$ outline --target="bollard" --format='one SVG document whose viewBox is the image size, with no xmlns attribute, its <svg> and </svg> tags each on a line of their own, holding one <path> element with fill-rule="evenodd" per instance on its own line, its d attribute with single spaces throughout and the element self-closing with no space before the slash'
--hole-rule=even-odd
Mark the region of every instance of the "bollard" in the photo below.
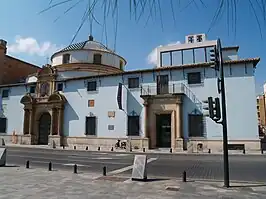
<svg viewBox="0 0 266 199">
<path fill-rule="evenodd" d="M 98 147 L 98 151 L 100 151 L 100 147 Z"/>
<path fill-rule="evenodd" d="M 77 165 L 75 163 L 74 168 L 74 169 L 73 173 L 77 174 Z"/>
<path fill-rule="evenodd" d="M 26 163 L 26 168 L 29 168 L 29 160 L 27 160 Z"/>
<path fill-rule="evenodd" d="M 143 152 L 145 152 L 145 148 L 143 148 Z"/>
<path fill-rule="evenodd" d="M 172 153 L 172 148 L 170 148 L 170 153 Z"/>
<path fill-rule="evenodd" d="M 63 149 L 65 149 L 65 147 L 66 146 L 62 145 Z"/>
<path fill-rule="evenodd" d="M 88 150 L 88 146 L 86 146 L 86 150 Z"/>
<path fill-rule="evenodd" d="M 74 150 L 76 150 L 76 146 L 74 146 Z"/>
<path fill-rule="evenodd" d="M 243 149 L 243 154 L 245 154 L 245 149 Z"/>
<path fill-rule="evenodd" d="M 187 181 L 186 176 L 186 171 L 184 171 L 183 174 L 183 182 L 186 182 Z"/>
<path fill-rule="evenodd" d="M 211 149 L 208 149 L 208 153 L 210 154 L 211 153 Z"/>
<path fill-rule="evenodd" d="M 111 151 L 113 151 L 114 150 L 112 146 Z"/>
<path fill-rule="evenodd" d="M 132 152 L 132 147 L 130 147 L 130 152 Z"/>
<path fill-rule="evenodd" d="M 103 168 L 103 176 L 106 176 L 107 170 L 105 165 Z"/>
<path fill-rule="evenodd" d="M 264 152 L 262 148 L 261 150 L 261 154 L 265 153 Z"/>
<path fill-rule="evenodd" d="M 52 164 L 53 163 L 49 162 L 48 170 L 51 171 L 52 171 Z"/>
</svg>

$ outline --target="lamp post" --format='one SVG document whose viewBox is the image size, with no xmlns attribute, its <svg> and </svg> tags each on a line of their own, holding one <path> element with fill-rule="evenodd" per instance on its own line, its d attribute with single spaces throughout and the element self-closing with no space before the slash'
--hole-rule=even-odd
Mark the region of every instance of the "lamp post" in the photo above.
<svg viewBox="0 0 266 199">
<path fill-rule="evenodd" d="M 218 93 L 221 94 L 221 102 L 222 118 L 221 122 L 216 119 L 220 117 L 215 117 L 218 115 L 209 114 L 214 116 L 210 117 L 217 123 L 222 124 L 223 130 L 223 149 L 224 169 L 224 186 L 228 188 L 229 188 L 230 185 L 229 180 L 229 170 L 228 149 L 228 144 L 227 125 L 226 104 L 225 88 L 224 77 L 224 69 L 222 53 L 222 48 L 220 39 L 218 38 L 216 47 L 211 51 L 211 55 L 210 56 L 212 61 L 215 63 L 214 68 L 215 70 L 220 72 L 220 77 L 218 77 L 217 81 Z M 213 110 L 213 102 L 209 103 L 209 111 Z M 217 109 L 220 107 L 217 107 L 217 103 L 215 109 Z M 212 101 L 211 98 L 210 101 Z"/>
</svg>

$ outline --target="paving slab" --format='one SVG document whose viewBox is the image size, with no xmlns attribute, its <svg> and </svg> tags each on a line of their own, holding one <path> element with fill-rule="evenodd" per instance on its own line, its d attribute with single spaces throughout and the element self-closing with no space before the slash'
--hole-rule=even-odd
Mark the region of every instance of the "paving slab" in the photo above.
<svg viewBox="0 0 266 199">
<path fill-rule="evenodd" d="M 83 173 L 75 174 L 69 171 L 48 171 L 44 169 L 28 169 L 21 167 L 9 167 L 0 167 L 0 199 L 37 199 L 48 199 L 69 199 L 84 199 L 88 198 L 97 199 L 120 199 L 124 198 L 131 199 L 153 199 L 157 198 L 164 199 L 178 198 L 187 199 L 193 198 L 202 199 L 214 198 L 227 199 L 231 198 L 236 199 L 246 199 L 250 198 L 254 199 L 266 198 L 266 186 L 262 184 L 255 184 L 235 183 L 231 184 L 235 187 L 227 189 L 222 187 L 222 182 L 205 182 L 195 181 L 184 183 L 183 182 L 171 179 L 151 179 L 146 182 L 136 182 L 124 177 L 103 177 L 96 173 Z"/>
</svg>

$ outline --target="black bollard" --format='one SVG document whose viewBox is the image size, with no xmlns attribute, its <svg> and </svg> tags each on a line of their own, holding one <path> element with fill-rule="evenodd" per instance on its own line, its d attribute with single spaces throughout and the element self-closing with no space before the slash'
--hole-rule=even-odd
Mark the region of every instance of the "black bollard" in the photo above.
<svg viewBox="0 0 266 199">
<path fill-rule="evenodd" d="M 62 145 L 63 149 L 65 149 L 65 147 L 66 146 Z"/>
<path fill-rule="evenodd" d="M 261 154 L 265 153 L 264 152 L 262 148 L 261 150 Z"/>
<path fill-rule="evenodd" d="M 29 160 L 27 160 L 26 163 L 26 168 L 29 168 Z"/>
<path fill-rule="evenodd" d="M 106 176 L 107 170 L 105 165 L 103 168 L 103 176 Z"/>
<path fill-rule="evenodd" d="M 186 175 L 186 171 L 184 171 L 183 174 L 183 182 L 186 182 L 187 181 L 186 177 L 187 179 Z"/>
<path fill-rule="evenodd" d="M 74 150 L 76 150 L 76 146 L 74 146 Z"/>
<path fill-rule="evenodd" d="M 77 174 L 77 165 L 75 163 L 74 168 L 74 169 L 73 173 Z"/>
<path fill-rule="evenodd" d="M 172 153 L 172 148 L 170 148 L 170 153 Z"/>
<path fill-rule="evenodd" d="M 98 147 L 98 151 L 100 151 L 100 147 Z"/>
<path fill-rule="evenodd" d="M 243 154 L 245 154 L 245 149 L 243 149 Z"/>
<path fill-rule="evenodd" d="M 114 150 L 112 146 L 111 151 L 113 151 Z"/>
<path fill-rule="evenodd" d="M 143 152 L 145 152 L 145 148 L 143 148 Z"/>
<path fill-rule="evenodd" d="M 86 146 L 86 150 L 88 150 L 88 146 Z"/>
<path fill-rule="evenodd" d="M 211 153 L 211 149 L 208 149 L 208 153 L 210 154 Z"/>
<path fill-rule="evenodd" d="M 49 162 L 49 164 L 48 168 L 49 166 L 48 170 L 51 171 L 52 171 L 52 164 L 53 163 Z"/>
<path fill-rule="evenodd" d="M 130 152 L 132 152 L 132 147 L 130 147 Z"/>
</svg>

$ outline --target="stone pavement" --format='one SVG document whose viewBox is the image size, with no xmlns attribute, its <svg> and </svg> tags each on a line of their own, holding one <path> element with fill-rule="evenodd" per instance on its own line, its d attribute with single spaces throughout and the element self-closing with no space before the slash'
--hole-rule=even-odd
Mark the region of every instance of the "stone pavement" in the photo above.
<svg viewBox="0 0 266 199">
<path fill-rule="evenodd" d="M 130 199 L 153 199 L 157 198 L 162 199 L 180 198 L 185 199 L 190 199 L 194 198 L 201 199 L 215 198 L 228 199 L 265 198 L 266 196 L 266 187 L 258 184 L 233 184 L 239 186 L 228 189 L 222 188 L 222 182 L 192 182 L 184 183 L 171 179 L 154 179 L 147 182 L 134 182 L 122 176 L 118 177 L 102 177 L 96 173 L 84 173 L 74 174 L 69 171 L 48 171 L 44 169 L 26 169 L 22 167 L 0 167 L 0 199 L 43 199 L 64 199 L 84 199 L 88 198 L 95 199 L 121 199 L 125 198 Z"/>
</svg>

